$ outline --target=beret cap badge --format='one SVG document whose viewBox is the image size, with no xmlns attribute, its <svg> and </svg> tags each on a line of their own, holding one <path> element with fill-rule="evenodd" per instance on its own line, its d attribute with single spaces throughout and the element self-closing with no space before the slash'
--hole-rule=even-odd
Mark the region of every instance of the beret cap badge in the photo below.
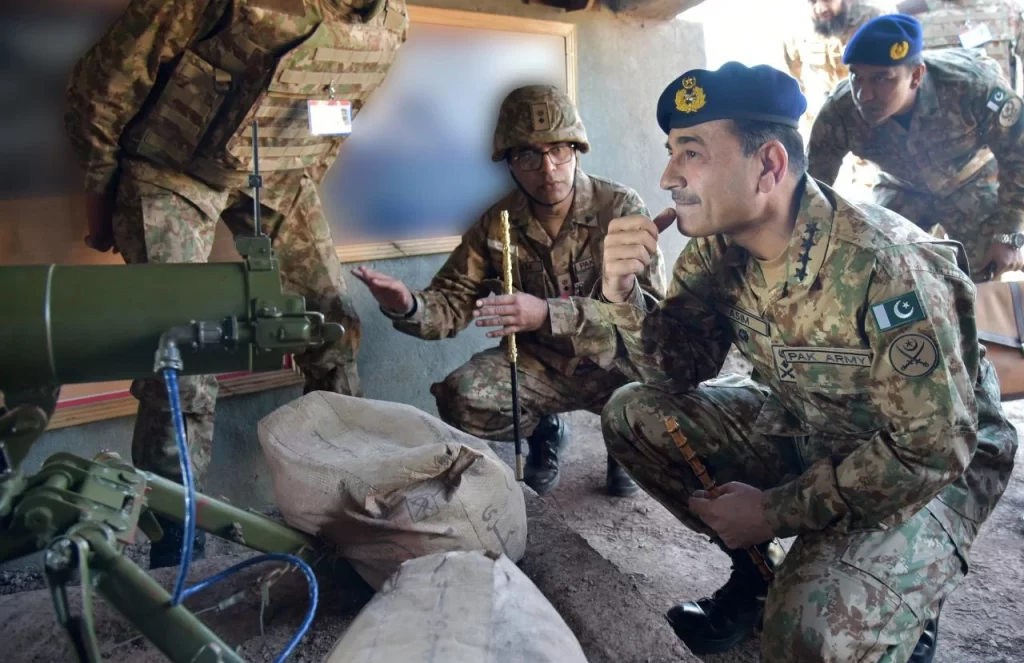
<svg viewBox="0 0 1024 663">
<path fill-rule="evenodd" d="M 675 94 L 675 103 L 677 110 L 686 113 L 692 113 L 701 109 L 706 103 L 706 96 L 703 89 L 697 85 L 695 77 L 687 77 L 681 82 L 682 88 Z"/>
<path fill-rule="evenodd" d="M 895 61 L 901 60 L 909 54 L 910 47 L 907 41 L 904 40 L 899 42 L 894 43 L 890 49 L 890 58 Z"/>
</svg>

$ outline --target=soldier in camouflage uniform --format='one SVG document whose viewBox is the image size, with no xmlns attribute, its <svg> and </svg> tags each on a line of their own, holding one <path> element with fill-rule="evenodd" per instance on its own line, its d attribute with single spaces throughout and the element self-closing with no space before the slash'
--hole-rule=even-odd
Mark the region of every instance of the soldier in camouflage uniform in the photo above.
<svg viewBox="0 0 1024 663">
<path fill-rule="evenodd" d="M 862 0 L 810 0 L 811 18 L 810 24 L 802 27 L 797 33 L 786 39 L 783 45 L 783 55 L 790 74 L 799 82 L 801 89 L 808 101 L 808 109 L 802 118 L 801 129 L 809 129 L 815 113 L 828 95 L 849 73 L 847 66 L 841 61 L 843 50 L 851 37 L 867 21 L 885 13 L 879 5 Z"/>
<path fill-rule="evenodd" d="M 220 219 L 235 235 L 253 232 L 253 206 L 247 176 L 253 165 L 250 123 L 259 122 L 259 166 L 264 178 L 261 216 L 279 259 L 284 292 L 305 296 L 307 305 L 346 327 L 342 342 L 295 356 L 306 377 L 305 389 L 361 395 L 355 360 L 360 334 L 359 320 L 348 295 L 317 189 L 348 134 L 311 131 L 307 101 L 348 101 L 354 115 L 385 76 L 407 32 L 405 0 L 221 0 L 172 2 L 133 0 L 125 12 L 76 66 L 69 84 L 65 117 L 67 131 L 85 170 L 90 246 L 102 252 L 114 247 L 128 263 L 207 262 Z M 180 482 L 179 464 L 165 387 L 159 379 L 134 381 L 131 391 L 140 402 L 133 439 L 133 460 L 137 466 Z M 213 376 L 181 377 L 180 396 L 195 477 L 200 485 L 210 458 L 217 384 Z M 153 547 L 152 566 L 176 564 L 182 528 L 164 521 L 165 537 Z M 332 104 L 337 113 L 344 112 L 343 104 Z"/>
<path fill-rule="evenodd" d="M 513 440 L 510 368 L 504 347 L 508 333 L 517 333 L 520 402 L 523 432 L 529 434 L 525 482 L 541 495 L 551 491 L 559 481 L 558 458 L 568 438 L 565 422 L 556 414 L 582 409 L 599 412 L 612 392 L 627 380 L 608 363 L 614 352 L 614 335 L 582 341 L 578 337 L 573 303 L 588 298 L 599 281 L 605 232 L 612 218 L 648 212 L 635 191 L 614 182 L 585 174 L 578 164 L 577 155 L 591 148 L 577 110 L 567 95 L 550 86 L 528 86 L 512 91 L 501 104 L 494 136 L 493 161 L 506 161 L 517 188 L 496 203 L 463 235 L 462 240 L 426 289 L 412 293 L 402 282 L 364 267 L 352 272 L 366 283 L 397 330 L 428 340 L 453 337 L 475 320 L 477 327 L 502 327 L 487 336 L 503 339 L 500 347 L 482 351 L 431 388 L 443 421 L 485 440 Z M 664 296 L 664 266 L 660 250 L 655 250 L 645 262 L 636 292 L 652 304 Z M 504 209 L 509 213 L 515 295 L 487 297 L 488 292 L 503 292 L 503 236 L 500 215 Z M 610 458 L 606 479 L 609 494 L 629 497 L 639 490 Z"/>
<path fill-rule="evenodd" d="M 879 4 L 862 0 L 810 0 L 811 20 L 783 43 L 783 55 L 790 74 L 798 81 L 808 103 L 808 108 L 801 119 L 800 130 L 806 141 L 809 136 L 814 117 L 828 95 L 849 73 L 845 64 L 841 61 L 843 50 L 851 37 L 867 21 L 886 12 Z M 837 181 L 858 187 L 850 192 L 863 191 L 866 195 L 877 174 L 877 168 L 868 162 L 851 155 L 845 160 Z"/>
<path fill-rule="evenodd" d="M 861 29 L 848 46 L 843 59 L 851 64 L 852 77 L 839 85 L 823 106 L 813 127 L 809 150 L 809 173 L 826 184 L 834 182 L 844 156 L 849 152 L 876 163 L 882 171 L 873 191 L 875 202 L 901 214 L 928 232 L 940 223 L 950 237 L 965 246 L 973 278 L 978 282 L 1024 266 L 1024 215 L 1024 122 L 1021 118 L 1022 99 L 1012 91 L 993 60 L 967 49 L 950 49 L 921 53 L 921 24 L 911 16 L 895 15 L 876 18 Z"/>
<path fill-rule="evenodd" d="M 716 71 L 690 71 L 667 87 L 658 104 L 658 122 L 669 137 L 670 160 L 660 183 L 672 193 L 678 227 L 691 239 L 676 262 L 667 298 L 655 307 L 632 295 L 639 252 L 652 250 L 662 225 L 640 216 L 612 221 L 607 238 L 599 298 L 577 301 L 579 336 L 617 334 L 619 367 L 640 382 L 616 391 L 601 417 L 609 451 L 640 485 L 692 529 L 710 535 L 733 559 L 732 577 L 714 596 L 674 607 L 667 616 L 678 634 L 697 654 L 725 650 L 739 642 L 763 619 L 762 662 L 930 661 L 934 654 L 940 605 L 967 573 L 971 544 L 1006 487 L 1019 441 L 1000 406 L 998 381 L 978 342 L 973 315 L 975 288 L 957 263 L 958 246 L 928 235 L 898 215 L 872 204 L 855 206 L 804 174 L 802 142 L 796 128 L 805 105 L 795 80 L 772 68 L 729 63 Z M 708 495 L 666 429 L 665 416 L 672 416 L 720 488 Z M 751 378 L 717 377 L 732 344 L 755 366 Z M 773 581 L 764 580 L 743 548 L 756 545 L 775 572 Z M 774 537 L 797 537 L 785 560 Z"/>
</svg>

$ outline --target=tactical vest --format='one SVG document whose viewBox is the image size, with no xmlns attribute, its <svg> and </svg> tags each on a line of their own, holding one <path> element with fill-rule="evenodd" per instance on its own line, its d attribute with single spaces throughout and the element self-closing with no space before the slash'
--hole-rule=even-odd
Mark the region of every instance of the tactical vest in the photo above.
<svg viewBox="0 0 1024 663">
<path fill-rule="evenodd" d="M 262 171 L 294 170 L 333 164 L 345 136 L 313 136 L 310 131 L 307 101 L 314 99 L 350 100 L 353 118 L 385 77 L 406 37 L 408 22 L 404 0 L 381 0 L 363 15 L 334 0 L 234 0 L 229 21 L 190 45 L 170 72 L 159 81 L 151 103 L 126 131 L 124 145 L 127 152 L 200 177 L 215 186 L 240 186 L 253 164 L 251 122 L 257 120 L 259 137 L 259 166 Z M 293 4 L 294 14 L 281 10 Z"/>
<path fill-rule="evenodd" d="M 922 25 L 924 49 L 960 48 L 964 47 L 959 36 L 980 25 L 987 26 L 992 36 L 991 40 L 978 47 L 998 63 L 1003 73 L 1015 89 L 1019 88 L 1021 82 L 1017 72 L 1018 61 L 1013 49 L 1020 21 L 1010 6 L 1001 2 L 990 0 L 963 0 L 959 2 L 945 2 L 943 7 L 917 16 Z"/>
</svg>

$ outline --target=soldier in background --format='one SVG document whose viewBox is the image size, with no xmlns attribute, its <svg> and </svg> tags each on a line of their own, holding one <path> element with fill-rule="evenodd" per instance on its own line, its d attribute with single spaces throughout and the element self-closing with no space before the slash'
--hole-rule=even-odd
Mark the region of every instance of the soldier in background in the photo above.
<svg viewBox="0 0 1024 663">
<path fill-rule="evenodd" d="M 807 109 L 801 118 L 800 131 L 805 141 L 809 140 L 811 126 L 821 105 L 838 83 L 848 77 L 849 70 L 842 60 L 842 53 L 853 34 L 867 21 L 888 12 L 880 3 L 866 0 L 809 0 L 810 22 L 804 22 L 796 32 L 783 42 L 783 54 L 789 73 L 798 81 L 807 101 Z M 866 196 L 876 177 L 877 168 L 864 160 L 852 156 L 845 160 L 837 181 L 858 188 L 848 191 L 851 195 L 860 190 Z"/>
<path fill-rule="evenodd" d="M 965 246 L 974 280 L 983 281 L 1024 267 L 1024 124 L 1021 97 L 1012 91 L 993 60 L 973 50 L 955 49 L 922 52 L 922 25 L 913 17 L 897 14 L 872 19 L 854 36 L 843 55 L 853 74 L 831 94 L 815 121 L 808 151 L 810 176 L 830 185 L 834 182 L 844 157 L 850 152 L 877 164 L 882 172 L 873 192 L 875 202 L 897 212 L 930 233 L 940 223 L 951 238 Z"/>
<path fill-rule="evenodd" d="M 75 67 L 68 87 L 65 121 L 70 140 L 84 168 L 89 235 L 85 241 L 97 251 L 118 250 L 128 264 L 207 262 L 219 219 L 236 235 L 253 232 L 253 206 L 247 177 L 253 166 L 250 122 L 259 122 L 259 166 L 264 178 L 261 217 L 279 259 L 284 293 L 305 296 L 308 305 L 346 328 L 341 342 L 295 356 L 306 378 L 305 391 L 322 390 L 361 396 L 356 364 L 360 322 L 349 298 L 317 188 L 351 130 L 351 120 L 383 80 L 406 36 L 408 22 L 404 0 L 133 0 L 124 13 Z M 139 401 L 131 455 L 136 466 L 180 482 L 179 463 L 165 386 L 160 379 L 134 381 L 130 391 Z M 200 486 L 211 455 L 217 383 L 212 376 L 180 377 L 180 397 L 195 478 Z M 151 568 L 177 564 L 183 535 L 181 525 L 163 520 L 164 537 L 151 548 Z M 202 532 L 196 539 L 197 557 L 202 556 Z"/>
<path fill-rule="evenodd" d="M 540 495 L 553 490 L 559 481 L 559 456 L 568 441 L 568 430 L 559 413 L 583 409 L 599 413 L 612 392 L 627 380 L 612 364 L 615 338 L 608 334 L 580 335 L 574 315 L 574 302 L 590 297 L 599 280 L 608 222 L 619 216 L 648 213 L 635 191 L 611 181 L 585 174 L 578 164 L 578 153 L 587 153 L 591 147 L 576 107 L 565 94 L 550 86 L 527 86 L 510 92 L 501 105 L 494 135 L 493 161 L 506 161 L 517 188 L 496 203 L 463 235 L 462 240 L 426 289 L 412 293 L 403 282 L 362 266 L 352 273 L 366 284 L 397 330 L 428 340 L 454 337 L 474 321 L 478 327 L 498 327 L 487 336 L 503 339 L 501 346 L 482 351 L 431 388 L 442 420 L 484 440 L 511 441 L 513 436 L 510 366 L 504 347 L 506 335 L 517 333 L 520 402 L 523 432 L 529 434 L 525 482 Z M 664 296 L 663 258 L 660 249 L 646 256 L 635 294 L 653 303 Z M 487 298 L 488 292 L 503 292 L 503 237 L 500 213 L 509 212 L 515 294 Z M 613 496 L 631 496 L 639 489 L 609 456 L 606 478 L 607 491 Z"/>
</svg>

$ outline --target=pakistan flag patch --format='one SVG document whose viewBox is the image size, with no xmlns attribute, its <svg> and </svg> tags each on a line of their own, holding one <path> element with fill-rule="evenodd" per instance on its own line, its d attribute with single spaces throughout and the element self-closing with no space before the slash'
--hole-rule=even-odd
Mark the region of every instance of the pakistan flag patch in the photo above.
<svg viewBox="0 0 1024 663">
<path fill-rule="evenodd" d="M 926 319 L 924 310 L 915 292 L 911 291 L 875 305 L 871 309 L 880 331 L 885 331 L 918 321 Z"/>
</svg>

